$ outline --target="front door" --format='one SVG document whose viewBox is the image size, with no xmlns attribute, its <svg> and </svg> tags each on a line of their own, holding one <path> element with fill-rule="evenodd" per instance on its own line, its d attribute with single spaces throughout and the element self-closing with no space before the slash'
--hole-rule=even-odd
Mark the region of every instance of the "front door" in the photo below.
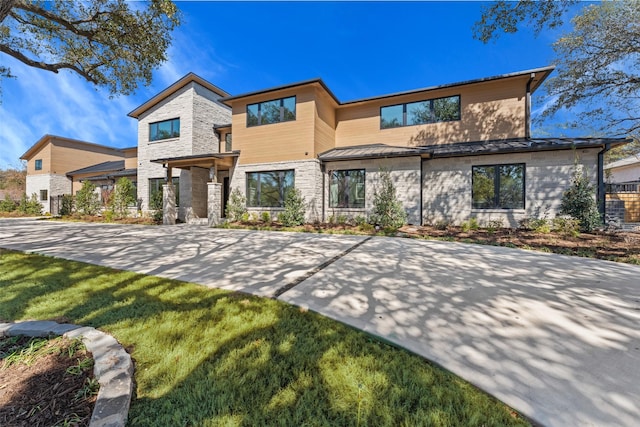
<svg viewBox="0 0 640 427">
<path fill-rule="evenodd" d="M 221 218 L 225 218 L 226 217 L 225 212 L 229 197 L 229 187 L 230 181 L 229 177 L 224 177 L 223 180 L 222 193 L 223 191 L 223 200 Z"/>
</svg>

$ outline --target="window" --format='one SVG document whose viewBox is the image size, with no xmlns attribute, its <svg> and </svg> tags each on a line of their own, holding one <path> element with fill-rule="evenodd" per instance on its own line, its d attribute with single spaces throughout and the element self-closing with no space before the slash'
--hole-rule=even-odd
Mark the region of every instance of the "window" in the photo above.
<svg viewBox="0 0 640 427">
<path fill-rule="evenodd" d="M 227 133 L 225 136 L 225 151 L 232 151 L 232 135 L 231 133 Z"/>
<path fill-rule="evenodd" d="M 393 128 L 402 126 L 417 125 L 447 121 L 460 120 L 460 95 L 447 97 L 390 106 L 381 107 L 380 112 L 381 121 L 380 124 L 381 129 Z"/>
<path fill-rule="evenodd" d="M 180 121 L 179 117 L 174 119 L 149 124 L 149 141 L 155 141 L 172 138 L 176 138 L 180 136 Z"/>
<path fill-rule="evenodd" d="M 247 105 L 247 127 L 282 122 L 291 121 L 296 119 L 296 96 L 287 98 L 272 100 L 254 104 Z"/>
<path fill-rule="evenodd" d="M 355 170 L 348 170 L 330 171 L 329 196 L 329 206 L 332 208 L 365 208 L 365 169 L 357 169 Z"/>
<path fill-rule="evenodd" d="M 48 201 L 48 190 L 44 189 L 45 190 L 40 190 L 40 201 Z"/>
<path fill-rule="evenodd" d="M 246 183 L 247 195 L 247 206 L 252 207 L 283 207 L 286 194 L 289 190 L 294 188 L 294 170 L 281 170 L 283 171 L 251 172 L 246 174 L 247 184 Z"/>
<path fill-rule="evenodd" d="M 165 178 L 150 178 L 149 181 L 149 199 L 151 200 L 154 194 L 158 192 L 162 195 L 163 187 L 165 183 Z M 176 206 L 179 206 L 179 199 L 180 201 L 179 192 L 179 177 L 173 177 L 172 180 L 175 190 L 176 202 Z"/>
<path fill-rule="evenodd" d="M 38 159 L 36 160 L 35 161 L 35 170 L 42 170 L 42 159 Z"/>
<path fill-rule="evenodd" d="M 472 207 L 475 209 L 524 209 L 525 205 L 524 197 L 525 179 L 525 164 L 506 164 L 504 165 L 478 166 L 472 166 Z"/>
</svg>

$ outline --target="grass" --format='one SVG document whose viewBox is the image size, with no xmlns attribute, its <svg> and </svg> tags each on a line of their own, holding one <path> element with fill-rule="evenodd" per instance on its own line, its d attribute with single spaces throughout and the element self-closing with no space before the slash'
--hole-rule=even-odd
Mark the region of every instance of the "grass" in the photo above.
<svg viewBox="0 0 640 427">
<path fill-rule="evenodd" d="M 136 398 L 131 405 L 128 424 L 134 426 L 163 425 L 234 426 L 273 425 L 294 426 L 378 426 L 529 425 L 503 404 L 455 376 L 408 352 L 382 343 L 365 334 L 323 317 L 277 301 L 198 286 L 192 284 L 47 257 L 0 250 L 0 320 L 55 319 L 96 327 L 113 335 L 129 350 L 136 363 Z"/>
</svg>

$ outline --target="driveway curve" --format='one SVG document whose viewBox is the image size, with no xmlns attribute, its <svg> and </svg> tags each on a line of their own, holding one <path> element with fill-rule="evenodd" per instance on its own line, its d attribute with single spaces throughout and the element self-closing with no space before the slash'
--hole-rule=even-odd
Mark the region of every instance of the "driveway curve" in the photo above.
<svg viewBox="0 0 640 427">
<path fill-rule="evenodd" d="M 640 416 L 640 267 L 610 262 L 498 247 L 394 238 L 374 238 L 296 233 L 257 232 L 182 226 L 154 227 L 107 225 L 9 219 L 0 221 L 0 247 L 34 252 L 266 296 L 280 295 L 278 299 L 306 307 L 390 341 L 435 362 L 504 401 L 539 424 L 551 426 L 636 426 Z"/>
</svg>

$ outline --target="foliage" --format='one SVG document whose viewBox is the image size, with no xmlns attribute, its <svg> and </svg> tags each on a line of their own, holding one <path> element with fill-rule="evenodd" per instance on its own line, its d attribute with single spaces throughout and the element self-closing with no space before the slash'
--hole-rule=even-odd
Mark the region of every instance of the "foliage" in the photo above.
<svg viewBox="0 0 640 427">
<path fill-rule="evenodd" d="M 163 222 L 163 195 L 162 190 L 157 190 L 152 192 L 150 196 L 149 204 L 149 208 L 152 212 L 152 218 L 157 222 Z"/>
<path fill-rule="evenodd" d="M 498 230 L 502 228 L 504 228 L 504 220 L 500 218 L 496 218 L 498 219 L 490 219 L 486 222 L 485 227 L 486 231 L 490 234 L 494 233 Z"/>
<path fill-rule="evenodd" d="M 513 415 L 508 407 L 452 374 L 407 351 L 386 344 L 369 335 L 317 314 L 273 299 L 263 298 L 166 279 L 48 257 L 4 251 L 0 253 L 0 320 L 67 318 L 69 323 L 86 324 L 107 331 L 129 350 L 135 362 L 136 399 L 132 401 L 128 416 L 128 426 L 158 426 L 181 425 L 205 426 L 220 425 L 319 425 L 356 426 L 360 404 L 360 426 L 397 425 L 489 425 L 493 426 L 528 425 L 526 421 Z"/>
<path fill-rule="evenodd" d="M 61 199 L 61 203 L 59 213 L 62 216 L 68 216 L 73 214 L 75 206 L 75 199 L 73 195 L 69 194 L 64 194 Z"/>
<path fill-rule="evenodd" d="M 96 215 L 100 210 L 101 206 L 98 195 L 96 192 L 96 186 L 88 180 L 84 180 L 82 187 L 76 194 L 76 206 L 77 212 L 83 215 Z"/>
<path fill-rule="evenodd" d="M 17 209 L 20 212 L 26 215 L 42 215 L 42 206 L 38 199 L 37 194 L 33 193 L 30 198 L 27 198 L 27 195 L 23 193 Z"/>
<path fill-rule="evenodd" d="M 143 6 L 131 8 L 131 3 L 121 0 L 92 0 L 87 2 L 58 0 L 46 1 L 11 0 L 2 2 L 0 9 L 0 51 L 30 66 L 57 73 L 61 70 L 71 70 L 95 85 L 106 87 L 111 94 L 131 94 L 137 89 L 139 80 L 150 85 L 153 70 L 167 60 L 166 53 L 171 41 L 171 32 L 179 23 L 178 8 L 169 0 L 153 0 Z M 10 70 L 4 66 L 0 76 L 10 76 Z"/>
<path fill-rule="evenodd" d="M 270 223 L 271 221 L 271 216 L 269 212 L 268 211 L 264 211 L 260 213 L 261 219 L 261 221 L 265 223 Z"/>
<path fill-rule="evenodd" d="M 586 173 L 576 163 L 571 185 L 563 194 L 560 209 L 561 214 L 569 216 L 579 221 L 580 226 L 580 230 L 584 232 L 589 232 L 593 230 L 601 224 L 601 219 L 597 207 L 595 196 L 595 188 L 591 183 Z"/>
<path fill-rule="evenodd" d="M 21 168 L 12 168 L 0 169 L 0 190 L 3 190 L 5 194 L 10 196 L 14 201 L 19 199 L 21 195 L 25 193 L 26 189 L 26 169 L 24 166 Z"/>
<path fill-rule="evenodd" d="M 229 221 L 236 222 L 242 220 L 243 215 L 247 212 L 246 203 L 246 197 L 242 193 L 239 188 L 234 188 L 230 194 L 226 207 L 226 216 Z"/>
<path fill-rule="evenodd" d="M 6 194 L 4 200 L 0 201 L 0 212 L 11 212 L 17 209 L 17 205 L 15 201 L 8 195 L 10 194 Z"/>
<path fill-rule="evenodd" d="M 640 133 L 640 117 L 637 113 L 637 100 L 640 95 L 639 63 L 637 59 L 640 54 L 640 44 L 636 43 L 640 35 L 640 1 L 606 1 L 601 3 L 584 6 L 572 20 L 573 30 L 556 41 L 554 45 L 557 74 L 547 81 L 547 91 L 551 101 L 540 119 L 548 117 L 562 109 L 580 106 L 582 111 L 579 118 L 581 125 L 601 122 L 600 130 L 619 135 L 633 135 L 637 137 Z M 538 34 L 546 27 L 556 27 L 562 24 L 563 14 L 575 4 L 576 0 L 542 1 L 521 0 L 517 2 L 499 1 L 484 9 L 482 16 L 474 28 L 475 37 L 485 42 L 498 36 L 501 30 L 507 33 L 516 32 L 521 22 L 531 22 Z M 577 122 L 570 125 L 577 127 Z"/>
<path fill-rule="evenodd" d="M 124 218 L 128 216 L 129 212 L 128 208 L 136 203 L 137 191 L 135 186 L 132 181 L 125 177 L 121 177 L 116 183 L 109 206 L 116 218 Z"/>
<path fill-rule="evenodd" d="M 304 197 L 302 195 L 300 190 L 296 188 L 292 188 L 286 193 L 284 204 L 284 211 L 277 216 L 280 223 L 285 226 L 295 226 L 303 224 L 305 221 L 305 217 L 306 209 Z"/>
<path fill-rule="evenodd" d="M 372 211 L 369 220 L 373 225 L 378 225 L 384 228 L 397 229 L 406 223 L 407 215 L 402 205 L 397 196 L 395 186 L 392 180 L 389 170 L 380 170 L 380 184 L 374 191 L 374 197 Z"/>
<path fill-rule="evenodd" d="M 580 228 L 580 224 L 578 220 L 573 218 L 559 217 L 555 217 L 552 222 L 552 229 L 557 232 L 569 237 L 578 237 Z"/>
</svg>

